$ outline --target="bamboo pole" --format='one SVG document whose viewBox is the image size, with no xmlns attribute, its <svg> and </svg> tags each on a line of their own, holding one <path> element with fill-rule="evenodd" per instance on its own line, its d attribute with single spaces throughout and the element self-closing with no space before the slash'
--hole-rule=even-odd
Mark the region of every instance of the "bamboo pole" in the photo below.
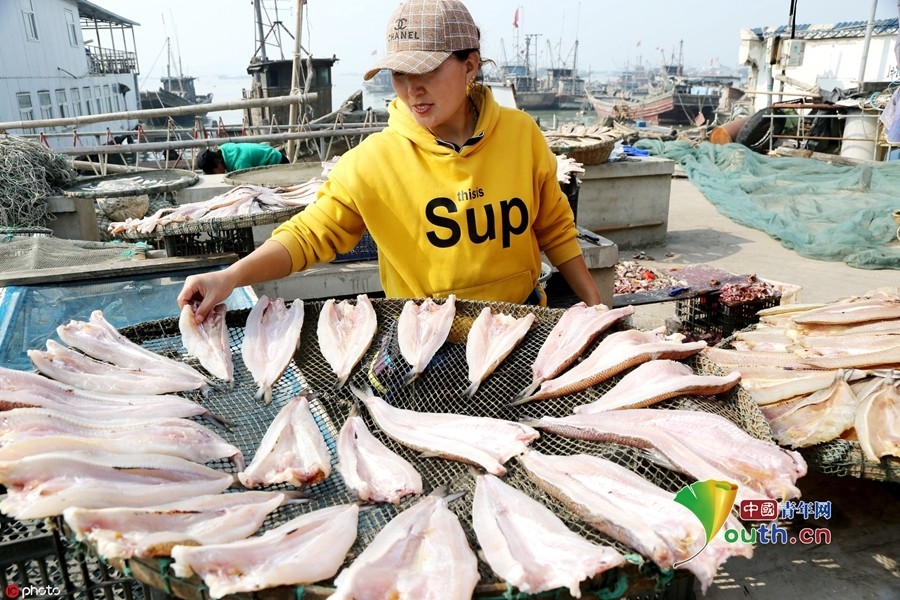
<svg viewBox="0 0 900 600">
<path fill-rule="evenodd" d="M 64 118 L 4 122 L 0 123 L 0 132 L 11 129 L 35 129 L 45 127 L 65 126 L 72 125 L 76 126 L 109 121 L 188 115 L 225 110 L 251 108 L 261 106 L 279 106 L 292 105 L 317 99 L 317 92 L 300 95 L 281 96 L 268 98 L 255 98 L 215 103 L 210 103 L 171 108 L 128 111 Z"/>
<path fill-rule="evenodd" d="M 294 49 L 292 67 L 291 96 L 300 97 L 299 81 L 301 68 L 300 63 L 302 23 L 302 14 L 305 0 L 297 0 L 296 32 L 294 39 Z M 288 127 L 292 127 L 298 124 L 299 118 L 298 103 L 294 103 L 289 106 L 289 112 Z M 295 141 L 291 140 L 287 142 L 286 153 L 288 157 L 292 162 L 295 158 L 295 150 L 296 146 Z M 307 76 L 312 75 L 308 73 Z"/>
</svg>

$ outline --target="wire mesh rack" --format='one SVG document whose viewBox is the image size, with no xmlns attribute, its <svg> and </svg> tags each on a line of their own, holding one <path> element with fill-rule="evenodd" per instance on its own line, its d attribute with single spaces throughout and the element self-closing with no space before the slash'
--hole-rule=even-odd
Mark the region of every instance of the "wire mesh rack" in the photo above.
<svg viewBox="0 0 900 600">
<path fill-rule="evenodd" d="M 335 376 L 319 349 L 316 324 L 323 302 L 305 302 L 301 340 L 293 361 L 274 386 L 272 403 L 267 406 L 254 399 L 258 388 L 239 356 L 249 309 L 230 311 L 226 317 L 234 360 L 234 385 L 217 387 L 207 396 L 194 397 L 212 412 L 233 422 L 221 435 L 250 459 L 277 412 L 298 394 L 308 394 L 310 407 L 331 452 L 333 468 L 337 462 L 336 441 L 341 426 L 357 400 L 349 387 L 369 388 L 396 407 L 424 412 L 443 412 L 499 418 L 518 421 L 541 416 L 571 415 L 573 406 L 596 400 L 621 378 L 616 377 L 581 392 L 563 397 L 510 407 L 510 402 L 531 380 L 531 366 L 541 346 L 564 310 L 507 304 L 458 300 L 450 337 L 419 378 L 407 386 L 403 382 L 409 368 L 400 354 L 397 338 L 397 324 L 405 299 L 373 299 L 379 326 L 374 342 L 343 389 L 335 390 Z M 483 307 L 517 317 L 535 313 L 535 323 L 522 342 L 482 384 L 472 400 L 462 394 L 469 384 L 465 350 L 466 335 Z M 461 463 L 421 455 L 385 436 L 364 410 L 360 412 L 371 432 L 388 447 L 413 464 L 422 475 L 426 493 L 443 486 L 466 495 L 451 503 L 473 548 L 478 548 L 470 514 L 475 481 L 471 467 Z M 623 567 L 603 574 L 590 583 L 589 592 L 608 597 L 673 598 L 692 595 L 693 577 L 684 571 L 661 571 L 654 563 L 635 560 Z M 637 449 L 619 444 L 580 441 L 543 433 L 531 446 L 547 454 L 587 453 L 604 457 L 629 468 L 673 493 L 693 480 L 649 461 Z M 663 410 L 703 410 L 724 416 L 758 439 L 771 439 L 771 432 L 755 404 L 739 389 L 721 397 L 680 397 L 658 405 Z M 112 561 L 114 565 L 153 587 L 182 598 L 206 600 L 206 588 L 198 578 L 176 578 L 168 567 L 169 559 Z M 299 515 L 316 509 L 357 501 L 334 468 L 327 479 L 306 489 L 313 499 L 307 504 L 282 506 L 267 517 L 260 531 L 267 531 Z M 507 463 L 506 482 L 546 504 L 574 531 L 595 542 L 610 545 L 637 560 L 635 552 L 585 524 L 560 503 L 537 489 L 514 459 Z M 142 323 L 121 330 L 127 337 L 160 354 L 182 360 L 202 370 L 198 362 L 183 352 L 177 318 Z M 344 562 L 349 565 L 393 517 L 419 499 L 409 498 L 397 505 L 377 504 L 360 513 L 357 539 Z M 510 590 L 479 557 L 480 582 L 476 598 L 504 597 Z M 334 591 L 329 580 L 300 590 L 304 598 L 326 597 Z M 689 360 L 696 371 L 721 375 L 721 368 L 701 358 Z M 298 588 L 266 590 L 266 597 L 297 598 Z M 223 459 L 208 465 L 234 474 L 235 465 Z M 267 489 L 291 489 L 282 483 Z M 567 598 L 568 594 L 557 591 L 554 597 Z"/>
</svg>

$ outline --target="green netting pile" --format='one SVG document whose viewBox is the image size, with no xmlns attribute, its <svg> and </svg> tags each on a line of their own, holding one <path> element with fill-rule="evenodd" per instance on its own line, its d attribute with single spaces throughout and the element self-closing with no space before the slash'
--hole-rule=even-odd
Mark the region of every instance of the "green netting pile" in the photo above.
<svg viewBox="0 0 900 600">
<path fill-rule="evenodd" d="M 806 257 L 823 260 L 842 261 L 853 267 L 873 269 L 900 269 L 900 247 L 889 245 L 896 239 L 897 225 L 892 216 L 893 211 L 900 209 L 900 163 L 888 162 L 850 166 L 834 164 L 808 158 L 770 157 L 755 152 L 740 144 L 715 145 L 704 141 L 695 147 L 689 142 L 642 139 L 634 146 L 679 163 L 692 182 L 721 213 L 742 225 L 764 231 L 787 247 Z"/>
</svg>

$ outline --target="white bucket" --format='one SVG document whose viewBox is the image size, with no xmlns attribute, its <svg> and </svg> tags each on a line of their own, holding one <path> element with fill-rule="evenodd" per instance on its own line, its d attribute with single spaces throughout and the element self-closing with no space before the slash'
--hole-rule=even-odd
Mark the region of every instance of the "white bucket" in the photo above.
<svg viewBox="0 0 900 600">
<path fill-rule="evenodd" d="M 840 153 L 840 157 L 862 160 L 875 160 L 875 155 L 877 128 L 878 119 L 876 114 L 858 111 L 848 113 L 845 122 Z"/>
</svg>

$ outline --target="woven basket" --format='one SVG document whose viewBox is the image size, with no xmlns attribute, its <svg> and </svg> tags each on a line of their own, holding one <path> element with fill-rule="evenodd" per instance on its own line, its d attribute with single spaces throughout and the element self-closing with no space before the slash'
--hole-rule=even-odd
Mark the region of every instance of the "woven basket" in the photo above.
<svg viewBox="0 0 900 600">
<path fill-rule="evenodd" d="M 554 135 L 547 138 L 551 150 L 556 154 L 564 154 L 583 165 L 593 165 L 603 163 L 607 161 L 615 145 L 616 139 L 599 140 L 595 138 L 579 136 L 572 136 Z"/>
</svg>

